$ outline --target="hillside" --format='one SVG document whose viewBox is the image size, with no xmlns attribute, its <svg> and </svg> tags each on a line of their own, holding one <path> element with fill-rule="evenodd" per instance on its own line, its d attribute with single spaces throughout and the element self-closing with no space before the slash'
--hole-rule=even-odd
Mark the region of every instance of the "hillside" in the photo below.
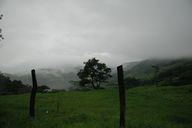
<svg viewBox="0 0 192 128">
<path fill-rule="evenodd" d="M 28 116 L 28 112 L 29 94 L 22 95 L 18 95 L 0 96 L 0 127 L 3 128 L 119 128 L 119 97 L 117 89 L 109 89 L 107 90 L 102 90 L 82 92 L 67 92 L 47 94 L 37 94 L 36 113 L 36 117 L 37 118 L 33 119 Z M 127 128 L 192 128 L 192 85 L 187 86 L 178 86 L 158 87 L 150 86 L 133 88 L 126 91 L 126 124 Z M 59 109 L 57 112 L 57 106 L 59 103 Z"/>
<path fill-rule="evenodd" d="M 138 63 L 131 68 L 130 68 L 126 70 L 126 65 L 125 68 L 125 77 L 130 77 L 128 76 L 135 77 L 142 79 L 151 79 L 153 77 L 154 69 L 152 67 L 153 65 L 157 65 L 161 67 L 160 68 L 164 67 L 170 64 L 170 62 L 174 61 L 173 60 L 169 60 L 157 59 L 147 59 L 149 60 L 145 60 Z"/>
<path fill-rule="evenodd" d="M 192 80 L 192 60 L 191 58 L 188 58 L 184 59 L 152 59 L 144 60 L 139 62 L 135 62 L 127 63 L 123 64 L 124 68 L 124 76 L 125 78 L 130 77 L 134 77 L 141 80 L 142 81 L 146 82 L 148 84 L 152 82 L 155 79 L 163 84 L 163 82 L 167 81 L 167 79 L 183 78 L 183 76 L 186 77 L 187 81 L 189 81 L 189 82 L 186 82 L 186 84 L 192 83 L 190 80 L 191 78 Z M 159 67 L 159 71 L 156 77 L 155 76 L 155 72 L 154 68 L 151 67 L 153 66 L 157 66 Z M 113 76 L 110 81 L 112 82 L 116 82 L 117 80 L 117 74 L 113 74 Z"/>
<path fill-rule="evenodd" d="M 78 78 L 76 74 L 76 72 L 70 72 L 66 73 L 61 71 L 58 69 L 38 69 L 40 70 L 36 70 L 36 74 L 38 83 L 38 85 L 46 85 L 50 87 L 50 88 L 57 89 L 67 89 L 71 87 L 72 86 L 70 82 L 68 81 L 74 80 L 78 80 Z M 20 75 L 14 74 L 6 74 L 6 76 L 8 76 L 13 80 L 21 80 L 24 84 L 31 85 L 32 85 L 31 76 L 31 74 L 24 74 Z"/>
<path fill-rule="evenodd" d="M 143 86 L 144 85 L 155 84 L 152 82 L 156 81 L 161 85 L 177 85 L 190 84 L 192 83 L 191 78 L 192 80 L 192 60 L 191 58 L 185 59 L 150 59 L 136 62 L 132 62 L 123 64 L 124 68 L 124 75 L 125 79 L 128 77 L 134 77 L 140 80 Z M 78 79 L 77 75 L 76 75 L 79 70 L 80 66 L 71 72 L 63 72 L 59 69 L 40 69 L 36 71 L 38 83 L 40 85 L 46 85 L 50 87 L 50 88 L 59 89 L 66 89 L 66 90 L 72 87 L 73 85 L 69 82 L 72 81 L 77 81 Z M 31 85 L 32 84 L 31 79 L 31 75 L 29 74 L 19 75 L 5 74 L 8 76 L 13 80 L 20 80 L 25 84 Z M 112 74 L 113 72 L 112 78 L 109 79 L 109 84 L 117 84 L 117 79 L 116 68 L 112 68 Z M 157 66 L 159 67 L 159 71 L 157 75 L 156 77 L 154 68 L 151 67 L 153 66 Z"/>
</svg>

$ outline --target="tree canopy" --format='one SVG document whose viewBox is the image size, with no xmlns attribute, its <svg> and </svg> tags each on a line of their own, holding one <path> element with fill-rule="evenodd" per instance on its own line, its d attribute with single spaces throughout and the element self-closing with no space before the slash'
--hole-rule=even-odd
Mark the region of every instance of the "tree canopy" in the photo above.
<svg viewBox="0 0 192 128">
<path fill-rule="evenodd" d="M 24 84 L 19 80 L 9 80 L 11 79 L 0 72 L 0 95 L 11 94 L 17 94 L 30 92 L 31 88 L 31 87 Z"/>
<path fill-rule="evenodd" d="M 40 85 L 42 86 L 38 86 L 37 91 L 38 92 L 42 93 L 46 93 L 51 89 L 46 85 Z"/>
<path fill-rule="evenodd" d="M 80 69 L 80 70 L 77 74 L 80 79 L 80 86 L 85 86 L 87 84 L 91 84 L 94 89 L 96 89 L 100 88 L 101 81 L 102 82 L 106 82 L 106 81 L 110 76 L 111 78 L 110 72 L 111 74 L 111 69 L 107 67 L 105 63 L 99 63 L 99 60 L 95 59 L 97 58 L 94 58 L 90 59 L 86 62 L 84 62 L 85 65 L 83 69 Z"/>
</svg>

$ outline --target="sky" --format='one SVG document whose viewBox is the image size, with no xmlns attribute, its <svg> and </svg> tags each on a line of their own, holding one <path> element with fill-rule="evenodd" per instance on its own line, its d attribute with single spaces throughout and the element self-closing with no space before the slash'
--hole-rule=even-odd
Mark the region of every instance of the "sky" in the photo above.
<svg viewBox="0 0 192 128">
<path fill-rule="evenodd" d="M 2 33 L 5 39 L 0 42 L 0 70 L 3 72 L 14 73 L 23 72 L 27 72 L 34 68 L 62 68 L 65 72 L 71 67 L 81 65 L 90 58 L 95 57 L 108 65 L 113 67 L 126 62 L 136 61 L 151 58 L 167 58 L 192 57 L 192 0 L 0 0 L 0 13 L 4 15 L 0 23 L 0 28 L 2 28 Z"/>
</svg>

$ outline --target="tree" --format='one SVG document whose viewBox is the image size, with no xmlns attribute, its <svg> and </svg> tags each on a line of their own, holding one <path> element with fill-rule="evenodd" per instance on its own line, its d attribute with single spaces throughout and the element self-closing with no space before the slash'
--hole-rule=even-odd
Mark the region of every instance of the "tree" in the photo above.
<svg viewBox="0 0 192 128">
<path fill-rule="evenodd" d="M 95 59 L 97 58 L 93 58 L 91 59 L 90 59 L 86 62 L 84 62 L 85 65 L 83 69 L 80 69 L 80 70 L 77 74 L 80 79 L 80 86 L 85 86 L 87 84 L 91 84 L 94 89 L 96 89 L 100 88 L 100 86 L 101 82 L 105 82 L 110 76 L 111 78 L 110 71 L 111 73 L 111 69 L 107 67 L 105 63 L 99 63 L 99 60 Z"/>
<path fill-rule="evenodd" d="M 38 92 L 43 93 L 47 93 L 48 92 L 50 88 L 48 86 L 44 85 L 40 86 L 38 86 L 37 91 Z"/>
<path fill-rule="evenodd" d="M 0 72 L 0 95 L 11 94 L 18 94 L 30 92 L 31 88 L 29 86 L 25 85 L 19 80 L 9 80 L 11 79 Z"/>
<path fill-rule="evenodd" d="M 2 29 L 0 27 L 0 41 L 4 39 L 3 35 L 2 34 Z M 3 15 L 1 13 L 0 17 L 0 20 L 2 20 Z"/>
</svg>

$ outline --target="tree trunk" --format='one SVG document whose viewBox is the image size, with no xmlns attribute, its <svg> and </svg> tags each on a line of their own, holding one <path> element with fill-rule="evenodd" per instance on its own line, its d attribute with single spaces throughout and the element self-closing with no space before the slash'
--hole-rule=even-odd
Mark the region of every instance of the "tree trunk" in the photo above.
<svg viewBox="0 0 192 128">
<path fill-rule="evenodd" d="M 91 83 L 94 89 L 97 89 L 95 85 L 94 84 L 93 79 Z"/>
<path fill-rule="evenodd" d="M 100 82 L 99 81 L 95 82 L 97 83 L 97 88 L 100 88 Z"/>
<path fill-rule="evenodd" d="M 97 88 L 94 83 L 94 79 L 95 78 L 91 77 L 91 83 L 93 87 L 93 89 L 97 89 Z"/>
</svg>

